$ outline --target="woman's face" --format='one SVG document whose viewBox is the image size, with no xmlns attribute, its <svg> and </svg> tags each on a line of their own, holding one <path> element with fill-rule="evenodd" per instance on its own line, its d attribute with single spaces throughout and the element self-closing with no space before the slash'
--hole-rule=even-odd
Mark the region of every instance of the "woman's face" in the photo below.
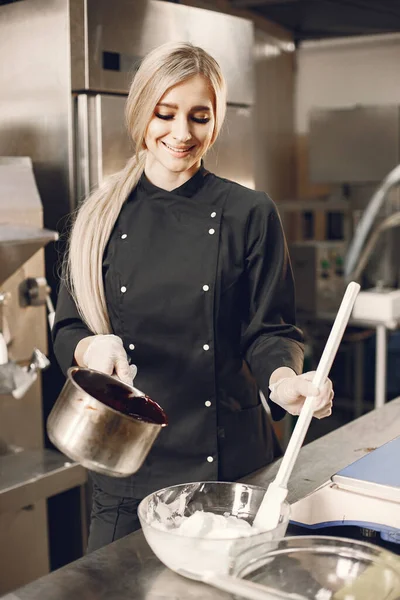
<svg viewBox="0 0 400 600">
<path fill-rule="evenodd" d="M 146 132 L 145 143 L 148 151 L 145 168 L 146 174 L 154 184 L 167 189 L 175 184 L 182 184 L 192 176 L 200 167 L 201 159 L 209 147 L 211 142 L 215 123 L 213 103 L 213 95 L 206 80 L 201 75 L 197 75 L 173 87 L 167 91 L 156 106 Z"/>
</svg>

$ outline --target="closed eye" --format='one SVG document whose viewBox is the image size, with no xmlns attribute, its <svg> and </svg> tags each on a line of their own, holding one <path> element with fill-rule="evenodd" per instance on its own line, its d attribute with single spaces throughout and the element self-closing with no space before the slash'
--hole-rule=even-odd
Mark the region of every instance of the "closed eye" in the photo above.
<svg viewBox="0 0 400 600">
<path fill-rule="evenodd" d="M 203 118 L 192 116 L 191 118 L 193 122 L 204 124 L 209 122 L 210 120 L 210 118 L 208 117 L 203 117 Z"/>
<path fill-rule="evenodd" d="M 190 116 L 190 118 L 193 122 L 201 124 L 205 124 L 209 122 L 211 118 L 207 117 L 200 117 Z M 155 116 L 158 118 L 164 120 L 169 121 L 174 119 L 174 115 L 169 115 L 158 113 L 156 111 Z"/>
<path fill-rule="evenodd" d="M 175 117 L 172 115 L 164 115 L 159 113 L 155 113 L 155 116 L 163 120 L 171 120 Z"/>
</svg>

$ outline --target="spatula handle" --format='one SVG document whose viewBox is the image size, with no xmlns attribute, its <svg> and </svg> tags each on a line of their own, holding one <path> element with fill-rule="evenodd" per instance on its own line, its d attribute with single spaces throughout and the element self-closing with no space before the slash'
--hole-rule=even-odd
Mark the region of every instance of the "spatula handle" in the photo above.
<svg viewBox="0 0 400 600">
<path fill-rule="evenodd" d="M 318 389 L 328 376 L 353 308 L 353 306 L 360 288 L 359 284 L 355 282 L 351 282 L 347 287 L 320 360 L 312 382 Z M 303 406 L 284 455 L 279 469 L 274 482 L 281 487 L 286 488 L 289 479 L 312 418 L 315 398 L 313 397 L 307 397 Z"/>
</svg>

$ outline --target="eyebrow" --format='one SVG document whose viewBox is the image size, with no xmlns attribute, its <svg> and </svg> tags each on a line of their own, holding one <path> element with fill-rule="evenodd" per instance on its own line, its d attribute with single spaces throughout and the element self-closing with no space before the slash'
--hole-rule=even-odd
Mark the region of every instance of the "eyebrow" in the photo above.
<svg viewBox="0 0 400 600">
<path fill-rule="evenodd" d="M 190 109 L 192 111 L 206 111 L 210 112 L 210 107 L 201 105 L 197 105 L 199 106 L 195 106 Z M 166 108 L 178 109 L 178 106 L 175 104 L 161 102 L 157 104 L 157 106 L 168 107 Z"/>
</svg>

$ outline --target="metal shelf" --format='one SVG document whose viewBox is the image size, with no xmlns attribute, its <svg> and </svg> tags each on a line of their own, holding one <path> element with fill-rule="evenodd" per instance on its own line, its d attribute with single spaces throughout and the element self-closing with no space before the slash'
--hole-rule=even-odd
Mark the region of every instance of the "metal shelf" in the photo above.
<svg viewBox="0 0 400 600">
<path fill-rule="evenodd" d="M 29 259 L 39 250 L 50 242 L 58 240 L 58 233 L 47 229 L 4 223 L 0 224 L 0 286 L 5 281 Z"/>
<path fill-rule="evenodd" d="M 19 510 L 36 502 L 41 499 L 50 497 L 75 487 L 83 485 L 87 480 L 87 470 L 77 463 L 71 461 L 59 452 L 46 449 L 25 450 L 0 457 L 0 512 L 13 511 Z"/>
</svg>

